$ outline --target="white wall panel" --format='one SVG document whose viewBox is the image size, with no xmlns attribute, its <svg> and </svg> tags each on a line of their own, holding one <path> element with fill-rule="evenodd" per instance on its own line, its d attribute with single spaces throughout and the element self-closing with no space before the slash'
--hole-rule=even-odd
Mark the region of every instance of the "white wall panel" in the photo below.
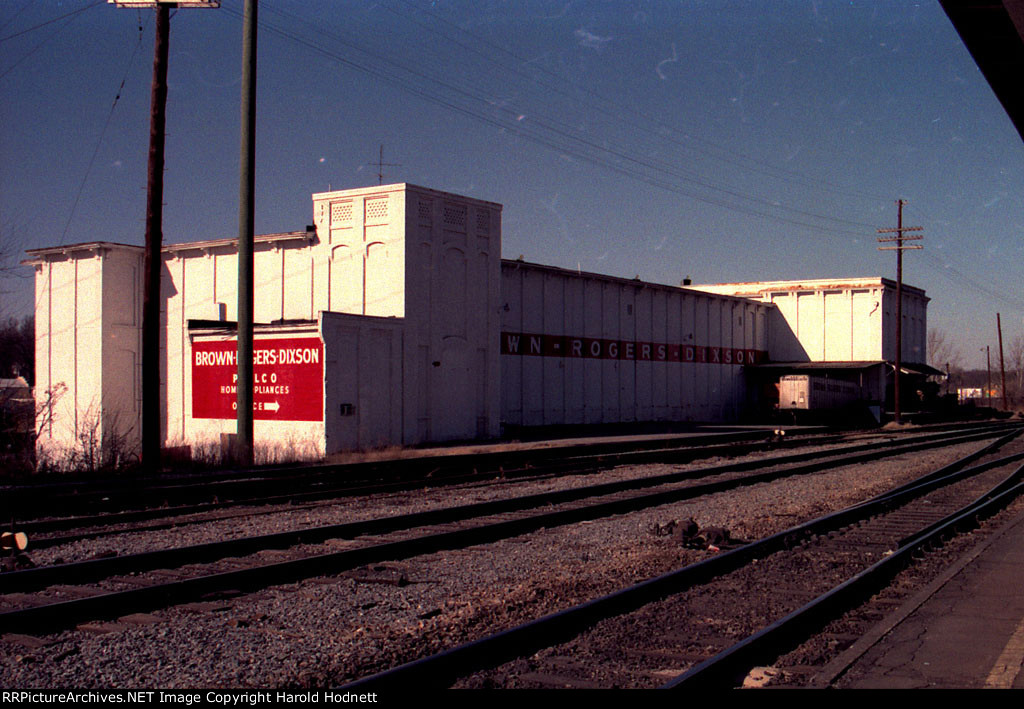
<svg viewBox="0 0 1024 709">
<path fill-rule="evenodd" d="M 670 416 L 667 387 L 668 363 L 664 362 L 654 362 L 650 363 L 651 409 L 650 420 L 668 420 Z M 651 300 L 650 323 L 650 332 L 647 340 L 654 343 L 665 343 L 669 342 L 667 329 L 668 323 L 667 309 L 668 295 L 665 291 L 657 290 L 652 293 Z"/>
<path fill-rule="evenodd" d="M 503 263 L 502 338 L 503 417 L 506 423 L 529 426 L 574 423 L 607 423 L 659 420 L 719 420 L 735 416 L 745 398 L 745 385 L 736 351 L 763 348 L 755 322 L 769 308 L 755 303 L 672 288 L 516 262 Z M 516 352 L 508 352 L 508 341 L 521 343 Z M 706 362 L 709 347 L 714 347 L 714 362 Z M 674 348 L 675 362 L 668 354 Z"/>
<path fill-rule="evenodd" d="M 566 384 L 563 358 L 541 357 L 542 379 L 543 414 L 542 419 L 546 424 L 564 423 L 566 405 L 565 392 Z M 542 332 L 565 332 L 565 315 L 564 279 L 546 275 L 542 278 L 543 326 Z"/>
<path fill-rule="evenodd" d="M 195 418 L 193 410 L 193 367 L 195 359 L 194 351 L 199 345 L 214 342 L 236 342 L 235 333 L 229 330 L 217 332 L 205 329 L 191 334 L 187 339 L 185 362 L 188 375 L 185 379 L 184 423 L 180 434 L 174 432 L 168 436 L 167 445 L 192 447 L 194 455 L 203 450 L 205 455 L 220 453 L 222 434 L 234 434 L 238 430 L 235 418 Z M 316 459 L 325 453 L 325 419 L 313 421 L 276 420 L 261 418 L 258 414 L 253 423 L 254 448 L 257 461 L 271 462 L 300 459 Z M 254 333 L 255 346 L 258 350 L 269 340 L 285 339 L 298 337 L 320 339 L 315 323 L 300 326 L 260 326 Z M 324 348 L 324 370 L 331 357 L 345 356 L 344 348 L 334 340 L 332 349 Z M 350 361 L 341 371 L 347 374 L 353 366 Z M 215 392 L 205 392 L 205 396 L 216 396 Z M 261 397 L 257 394 L 254 398 L 258 403 Z"/>
<path fill-rule="evenodd" d="M 141 248 L 99 242 L 53 250 L 32 260 L 36 267 L 36 401 L 42 406 L 38 422 L 41 430 L 36 449 L 41 461 L 63 462 L 70 453 L 79 456 L 84 452 L 98 459 L 116 450 L 130 456 L 138 441 L 138 362 L 139 340 L 138 321 L 142 314 L 138 282 L 141 266 Z"/>
<path fill-rule="evenodd" d="M 310 320 L 314 318 L 313 306 L 312 259 L 308 249 L 295 249 L 281 248 L 280 253 L 282 261 L 282 309 L 280 318 L 293 320 L 304 319 Z"/>
<path fill-rule="evenodd" d="M 503 404 L 502 415 L 505 422 L 512 425 L 522 425 L 523 417 L 523 376 L 524 368 L 529 357 L 503 357 L 501 368 L 501 400 Z M 525 324 L 523 302 L 523 279 L 520 273 L 512 270 L 502 270 L 502 290 L 504 301 L 502 305 L 502 319 L 503 329 L 515 333 L 523 333 L 531 331 Z"/>
<path fill-rule="evenodd" d="M 325 312 L 321 325 L 327 361 L 325 372 L 325 431 L 327 452 L 356 448 L 363 449 L 395 444 L 401 441 L 403 422 L 402 412 L 403 404 L 402 371 L 403 324 L 399 320 L 389 319 L 363 318 Z"/>
<path fill-rule="evenodd" d="M 874 361 L 895 358 L 895 338 L 896 322 L 895 283 L 887 279 L 886 278 L 846 279 L 704 285 L 695 287 L 705 292 L 741 296 L 775 304 L 776 309 L 769 313 L 769 347 L 773 361 Z M 927 363 L 927 297 L 921 289 L 905 285 L 903 294 L 904 312 L 903 351 L 907 362 Z"/>
</svg>

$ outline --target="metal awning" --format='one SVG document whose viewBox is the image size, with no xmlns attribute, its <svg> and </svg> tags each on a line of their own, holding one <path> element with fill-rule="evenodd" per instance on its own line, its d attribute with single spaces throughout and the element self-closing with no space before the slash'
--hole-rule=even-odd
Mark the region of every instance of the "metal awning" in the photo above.
<svg viewBox="0 0 1024 709">
<path fill-rule="evenodd" d="M 808 372 L 836 370 L 863 370 L 887 364 L 884 360 L 875 361 L 849 361 L 775 362 L 752 365 L 747 365 L 747 369 L 758 370 L 797 372 Z"/>
<path fill-rule="evenodd" d="M 1024 83 L 1020 80 L 1024 73 L 1024 0 L 940 0 L 942 7 L 1020 134 L 1024 139 Z"/>
<path fill-rule="evenodd" d="M 901 363 L 901 373 L 912 374 L 916 374 L 926 376 L 936 376 L 945 378 L 947 373 L 925 364 L 917 363 Z"/>
<path fill-rule="evenodd" d="M 824 361 L 802 362 L 775 362 L 752 365 L 747 365 L 747 370 L 770 372 L 774 374 L 786 373 L 844 371 L 860 371 L 883 365 L 891 369 L 895 366 L 893 362 L 878 360 L 874 361 Z M 902 362 L 901 367 L 901 373 L 913 375 L 946 377 L 946 373 L 924 363 L 910 363 Z"/>
</svg>

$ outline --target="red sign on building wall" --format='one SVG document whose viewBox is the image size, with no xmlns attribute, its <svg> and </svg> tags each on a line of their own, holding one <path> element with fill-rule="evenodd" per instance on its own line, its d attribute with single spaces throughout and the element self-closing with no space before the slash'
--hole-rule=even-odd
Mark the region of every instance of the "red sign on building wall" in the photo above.
<svg viewBox="0 0 1024 709">
<path fill-rule="evenodd" d="M 254 340 L 254 420 L 323 421 L 324 348 L 319 338 L 285 338 Z M 196 342 L 192 343 L 192 417 L 200 419 L 237 419 L 237 342 L 232 340 Z"/>
</svg>

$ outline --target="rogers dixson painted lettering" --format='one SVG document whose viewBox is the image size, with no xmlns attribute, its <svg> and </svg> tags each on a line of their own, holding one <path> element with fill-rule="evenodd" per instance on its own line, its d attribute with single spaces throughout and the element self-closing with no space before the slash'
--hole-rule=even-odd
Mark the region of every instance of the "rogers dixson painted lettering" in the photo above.
<svg viewBox="0 0 1024 709">
<path fill-rule="evenodd" d="M 765 361 L 767 353 L 761 350 L 665 343 L 628 341 L 609 339 L 522 333 L 501 332 L 501 354 L 512 355 L 663 362 L 700 363 L 730 365 L 756 364 Z"/>
</svg>

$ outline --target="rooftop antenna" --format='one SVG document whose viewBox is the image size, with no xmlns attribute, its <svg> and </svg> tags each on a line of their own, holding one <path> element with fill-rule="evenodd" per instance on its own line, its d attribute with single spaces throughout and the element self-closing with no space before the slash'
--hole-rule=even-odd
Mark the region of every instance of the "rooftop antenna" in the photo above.
<svg viewBox="0 0 1024 709">
<path fill-rule="evenodd" d="M 381 144 L 379 151 L 379 158 L 377 163 L 367 163 L 366 165 L 368 166 L 376 164 L 378 167 L 378 185 L 383 185 L 383 167 L 388 166 L 401 166 L 401 164 L 385 163 L 383 161 L 383 144 Z"/>
</svg>

